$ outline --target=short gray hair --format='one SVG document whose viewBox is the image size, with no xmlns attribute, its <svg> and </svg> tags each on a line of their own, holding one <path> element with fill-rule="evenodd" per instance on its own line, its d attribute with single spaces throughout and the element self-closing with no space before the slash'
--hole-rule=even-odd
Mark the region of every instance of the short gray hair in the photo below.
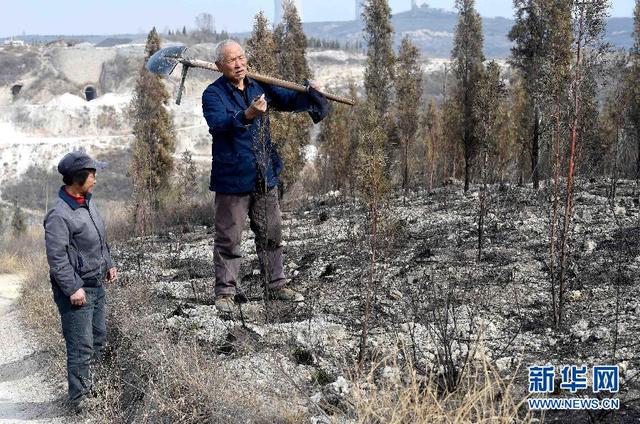
<svg viewBox="0 0 640 424">
<path fill-rule="evenodd" d="M 216 45 L 215 52 L 215 62 L 222 62 L 224 59 L 224 55 L 222 51 L 224 47 L 234 44 L 239 46 L 242 50 L 242 51 L 244 55 L 244 50 L 240 44 L 236 41 L 232 39 L 227 39 L 220 42 Z"/>
</svg>

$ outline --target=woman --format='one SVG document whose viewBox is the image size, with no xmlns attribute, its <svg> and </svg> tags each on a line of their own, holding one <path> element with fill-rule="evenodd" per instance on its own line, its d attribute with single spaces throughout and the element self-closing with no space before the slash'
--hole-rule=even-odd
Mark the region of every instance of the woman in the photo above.
<svg viewBox="0 0 640 424">
<path fill-rule="evenodd" d="M 68 390 L 70 406 L 81 409 L 91 395 L 92 384 L 89 366 L 91 361 L 101 359 L 106 340 L 105 293 L 103 283 L 117 280 L 117 270 L 112 260 L 107 242 L 104 223 L 91 200 L 91 192 L 96 182 L 96 170 L 104 168 L 106 163 L 93 160 L 86 153 L 77 151 L 66 154 L 58 164 L 58 171 L 62 174 L 64 185 L 59 191 L 59 196 L 54 205 L 48 212 L 44 221 L 46 250 L 54 299 L 59 310 L 67 353 Z"/>
</svg>

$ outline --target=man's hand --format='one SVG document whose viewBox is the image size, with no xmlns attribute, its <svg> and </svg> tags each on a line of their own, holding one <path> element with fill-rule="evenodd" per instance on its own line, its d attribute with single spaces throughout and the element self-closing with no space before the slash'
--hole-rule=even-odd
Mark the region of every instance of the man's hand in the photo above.
<svg viewBox="0 0 640 424">
<path fill-rule="evenodd" d="M 106 281 L 109 283 L 116 281 L 118 279 L 118 275 L 117 268 L 115 267 L 113 267 L 107 271 L 106 277 Z"/>
<path fill-rule="evenodd" d="M 85 304 L 86 303 L 86 299 L 85 292 L 82 287 L 70 296 L 70 300 L 72 305 L 77 306 L 81 306 Z"/>
<path fill-rule="evenodd" d="M 267 103 L 263 93 L 261 96 L 255 99 L 251 104 L 244 112 L 246 120 L 253 120 L 255 117 L 263 115 L 267 109 Z"/>
<path fill-rule="evenodd" d="M 317 82 L 312 80 L 307 80 L 306 82 L 308 86 L 314 88 L 316 90 L 320 91 L 320 88 Z"/>
</svg>

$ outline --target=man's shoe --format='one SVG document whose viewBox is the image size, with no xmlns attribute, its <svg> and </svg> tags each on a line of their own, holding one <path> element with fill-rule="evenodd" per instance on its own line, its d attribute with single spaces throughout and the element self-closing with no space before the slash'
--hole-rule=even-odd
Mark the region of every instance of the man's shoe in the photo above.
<svg viewBox="0 0 640 424">
<path fill-rule="evenodd" d="M 270 297 L 271 299 L 275 299 L 283 301 L 288 301 L 297 303 L 302 302 L 305 300 L 304 296 L 300 293 L 292 289 L 285 287 L 277 289 L 273 289 L 269 291 Z"/>
<path fill-rule="evenodd" d="M 77 413 L 81 413 L 90 409 L 95 408 L 96 404 L 95 398 L 88 394 L 72 401 L 69 401 L 69 407 L 73 412 Z"/>
<path fill-rule="evenodd" d="M 232 313 L 235 306 L 234 298 L 230 295 L 222 295 L 216 297 L 215 302 L 215 306 L 219 312 L 224 314 L 228 314 Z"/>
</svg>

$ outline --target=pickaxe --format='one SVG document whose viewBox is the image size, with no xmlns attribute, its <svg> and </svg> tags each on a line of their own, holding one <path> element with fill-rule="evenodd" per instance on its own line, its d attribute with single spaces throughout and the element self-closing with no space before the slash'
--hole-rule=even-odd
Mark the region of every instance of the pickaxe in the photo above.
<svg viewBox="0 0 640 424">
<path fill-rule="evenodd" d="M 181 80 L 176 99 L 176 104 L 180 104 L 185 81 L 189 67 L 201 68 L 221 72 L 215 63 L 204 61 L 183 56 L 188 47 L 182 46 L 173 46 L 165 48 L 159 50 L 150 57 L 145 65 L 147 70 L 160 75 L 170 75 L 178 63 L 182 64 L 182 73 Z M 294 90 L 300 92 L 308 92 L 308 87 L 303 85 L 265 75 L 252 72 L 247 72 L 247 76 L 258 81 Z M 328 99 L 350 105 L 354 105 L 355 101 L 351 99 L 335 95 L 329 93 L 321 92 Z"/>
</svg>

